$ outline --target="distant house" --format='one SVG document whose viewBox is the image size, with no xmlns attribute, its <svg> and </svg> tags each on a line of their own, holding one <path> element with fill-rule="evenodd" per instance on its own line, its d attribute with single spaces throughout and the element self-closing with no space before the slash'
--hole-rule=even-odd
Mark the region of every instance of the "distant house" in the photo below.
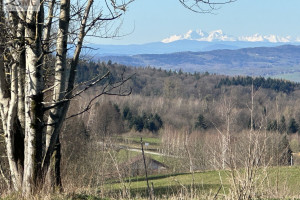
<svg viewBox="0 0 300 200">
<path fill-rule="evenodd" d="M 120 168 L 123 174 L 127 176 L 131 176 L 144 175 L 145 173 L 144 163 L 143 156 L 141 155 L 134 157 L 126 162 L 120 165 Z M 167 170 L 168 168 L 166 165 L 156 160 L 149 157 L 145 157 L 147 169 L 147 173 L 150 174 L 155 174 L 160 173 Z"/>
</svg>

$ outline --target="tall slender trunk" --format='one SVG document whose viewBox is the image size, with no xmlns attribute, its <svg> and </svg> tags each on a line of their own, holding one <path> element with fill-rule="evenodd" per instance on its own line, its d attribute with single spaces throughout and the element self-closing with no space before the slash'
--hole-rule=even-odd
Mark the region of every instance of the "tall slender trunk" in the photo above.
<svg viewBox="0 0 300 200">
<path fill-rule="evenodd" d="M 7 12 L 8 19 L 5 19 L 2 5 L 4 0 L 1 0 L 0 15 L 0 30 L 7 31 L 7 34 L 0 34 L 0 112 L 6 143 L 6 148 L 10 169 L 11 181 L 14 189 L 22 192 L 27 196 L 40 189 L 45 184 L 45 176 L 54 157 L 56 161 L 55 165 L 56 185 L 61 185 L 60 170 L 60 149 L 59 134 L 68 109 L 74 88 L 75 79 L 77 66 L 84 38 L 87 32 L 91 30 L 98 22 L 117 19 L 120 15 L 115 15 L 111 12 L 112 18 L 102 19 L 102 13 L 93 18 L 89 18 L 91 8 L 93 4 L 94 0 L 87 0 L 84 14 L 78 13 L 75 14 L 81 17 L 75 52 L 71 60 L 69 76 L 67 73 L 67 44 L 69 32 L 70 10 L 70 0 L 61 0 L 59 5 L 53 0 L 49 0 L 48 15 L 48 20 L 44 24 L 44 1 L 40 1 L 39 11 L 35 11 L 35 5 L 30 5 L 26 11 L 19 10 L 12 12 Z M 44 90 L 44 69 L 47 65 L 48 58 L 46 58 L 50 51 L 52 21 L 53 15 L 56 6 L 60 7 L 60 15 L 58 21 L 58 32 L 56 39 L 55 71 L 53 87 Z M 45 101 L 44 93 L 48 91 L 53 94 L 49 102 Z M 8 52 L 9 59 L 9 63 L 4 63 L 4 50 Z M 7 36 L 7 43 L 4 41 L 2 36 Z M 50 104 L 50 107 L 44 108 L 44 104 Z M 8 44 L 5 48 L 3 44 Z M 119 8 L 112 5 L 115 9 Z M 128 5 L 124 2 L 124 6 Z"/>
<path fill-rule="evenodd" d="M 69 18 L 70 6 L 69 8 L 70 0 L 61 0 L 61 8 L 59 28 L 57 43 L 57 48 L 55 80 L 61 80 L 53 85 L 55 86 L 54 90 L 53 101 L 58 102 L 64 99 L 69 99 L 71 98 L 74 87 L 77 66 L 81 49 L 83 44 L 83 40 L 85 36 L 85 30 L 90 10 L 94 0 L 89 0 L 87 5 L 83 19 L 80 27 L 78 40 L 75 51 L 73 57 L 71 61 L 70 72 L 68 77 L 68 81 L 66 81 L 66 75 L 64 70 L 66 69 L 66 52 L 67 34 L 69 23 Z M 50 159 L 54 149 L 54 145 L 56 144 L 59 133 L 61 129 L 63 121 L 65 118 L 70 102 L 66 100 L 66 102 L 55 108 L 51 110 L 49 115 L 48 124 L 52 124 L 54 125 L 47 128 L 46 145 L 47 151 L 44 158 L 43 167 L 43 171 L 46 172 L 50 164 Z M 67 86 L 64 85 L 64 82 L 67 82 Z M 64 45 L 65 49 L 61 49 Z"/>
<path fill-rule="evenodd" d="M 4 52 L 6 40 L 3 33 L 0 44 L 0 107 L 1 116 L 3 128 L 5 134 L 6 148 L 7 155 L 11 176 L 11 181 L 12 187 L 16 190 L 21 189 L 22 185 L 23 162 L 24 158 L 23 145 L 24 140 L 22 134 L 20 123 L 17 116 L 18 108 L 18 91 L 19 93 L 18 83 L 20 79 L 18 75 L 19 61 L 21 45 L 18 42 L 11 47 L 11 48 L 15 50 L 11 53 L 13 61 L 10 65 L 9 79 L 5 72 L 4 65 Z M 21 31 L 23 27 L 20 21 L 13 20 L 16 24 L 16 28 L 15 32 L 17 37 L 19 36 Z M 4 16 L 2 4 L 1 3 L 1 7 L 0 22 L 1 30 L 5 31 L 4 24 Z M 10 15 L 11 20 L 13 16 Z M 10 84 L 8 84 L 8 79 Z M 19 38 L 16 38 L 17 41 Z"/>
<path fill-rule="evenodd" d="M 43 78 L 43 69 L 41 63 L 42 54 L 41 47 L 41 40 L 43 12 L 43 7 L 41 4 L 40 10 L 37 14 L 35 11 L 27 11 L 25 30 L 25 37 L 27 41 L 25 48 L 26 50 L 26 73 L 25 82 L 26 82 L 25 95 L 25 155 L 23 183 L 23 193 L 26 195 L 32 194 L 36 187 L 43 185 L 37 178 L 42 178 L 40 175 L 41 171 L 42 155 L 43 155 L 42 148 L 43 130 L 44 126 L 43 121 L 43 92 L 44 85 Z"/>
<path fill-rule="evenodd" d="M 61 7 L 59 21 L 59 25 L 58 36 L 56 45 L 57 47 L 56 56 L 54 84 L 54 89 L 52 98 L 53 102 L 58 102 L 62 101 L 65 97 L 65 89 L 67 62 L 67 56 L 66 58 L 67 48 L 68 32 L 70 13 L 70 0 L 61 0 Z M 48 120 L 48 124 L 52 125 L 47 127 L 46 136 L 46 153 L 43 159 L 43 173 L 46 174 L 48 170 L 56 142 L 64 119 L 63 112 L 63 103 L 50 110 L 50 112 Z"/>
<path fill-rule="evenodd" d="M 61 178 L 61 172 L 60 168 L 61 162 L 61 145 L 59 137 L 57 139 L 55 150 L 55 185 L 57 189 L 61 192 L 63 191 L 62 183 Z"/>
</svg>

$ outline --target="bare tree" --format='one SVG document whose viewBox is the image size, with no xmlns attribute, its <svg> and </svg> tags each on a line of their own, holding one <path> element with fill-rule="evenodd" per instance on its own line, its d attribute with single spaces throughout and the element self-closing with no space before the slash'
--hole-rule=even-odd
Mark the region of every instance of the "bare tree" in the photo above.
<svg viewBox="0 0 300 200">
<path fill-rule="evenodd" d="M 58 0 L 46 0 L 35 4 L 15 5 L 4 11 L 3 0 L 1 2 L 0 19 L 1 31 L 5 32 L 1 35 L 0 54 L 0 111 L 5 140 L 10 172 L 10 183 L 15 191 L 22 191 L 24 195 L 29 195 L 37 191 L 44 186 L 46 176 L 48 172 L 54 150 L 71 100 L 98 82 L 108 78 L 109 73 L 98 77 L 84 86 L 81 91 L 75 87 L 76 70 L 86 35 L 105 38 L 115 36 L 115 30 L 119 29 L 111 23 L 120 18 L 128 6 L 134 0 L 110 0 L 98 1 L 90 0 L 84 1 Z M 217 5 L 235 1 L 215 2 L 195 0 L 191 1 L 179 0 L 183 5 L 191 10 L 203 12 L 215 9 Z M 104 94 L 116 94 L 113 90 L 124 83 L 125 79 L 113 85 L 108 84 L 92 100 Z M 72 46 L 74 50 L 71 57 L 67 58 L 67 52 Z M 51 58 L 55 62 L 53 70 L 49 70 Z M 90 102 L 80 114 L 92 107 Z M 201 5 L 209 5 L 209 10 L 202 9 Z M 72 41 L 72 45 L 67 44 Z"/>
<path fill-rule="evenodd" d="M 100 3 L 92 0 L 81 2 L 67 0 L 51 1 L 41 1 L 38 5 L 30 4 L 26 7 L 16 5 L 11 10 L 3 8 L 3 2 L 1 2 L 1 31 L 6 32 L 1 36 L 0 53 L 0 109 L 10 173 L 10 183 L 15 191 L 22 191 L 24 195 L 29 195 L 37 191 L 44 186 L 45 180 L 54 150 L 58 140 L 63 121 L 65 120 L 70 101 L 100 81 L 108 79 L 109 73 L 98 77 L 81 87 L 82 91 L 75 87 L 76 70 L 83 45 L 85 36 L 109 37 L 117 35 L 108 31 L 113 26 L 110 22 L 120 19 L 121 15 L 125 12 L 127 7 L 133 0 L 124 1 L 112 0 Z M 113 85 L 109 82 L 94 98 L 106 94 L 115 94 L 114 89 L 127 80 L 123 80 Z M 71 57 L 67 57 L 68 50 L 71 46 L 67 44 L 71 39 L 74 50 Z M 48 74 L 50 57 L 54 62 L 53 74 Z M 90 109 L 90 103 L 85 110 Z M 99 35 L 97 30 L 102 30 Z"/>
</svg>

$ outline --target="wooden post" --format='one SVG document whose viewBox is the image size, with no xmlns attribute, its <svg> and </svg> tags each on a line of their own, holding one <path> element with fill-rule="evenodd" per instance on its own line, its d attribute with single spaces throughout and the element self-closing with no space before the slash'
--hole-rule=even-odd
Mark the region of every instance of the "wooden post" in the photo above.
<svg viewBox="0 0 300 200">
<path fill-rule="evenodd" d="M 152 200 L 152 197 L 150 188 L 148 180 L 147 169 L 146 160 L 145 158 L 143 145 L 142 136 L 141 139 L 141 145 L 143 160 L 144 161 L 145 175 L 147 184 L 147 188 L 149 190 L 147 191 L 149 199 Z"/>
<path fill-rule="evenodd" d="M 151 198 L 154 199 L 154 185 L 152 181 L 151 184 Z"/>
</svg>

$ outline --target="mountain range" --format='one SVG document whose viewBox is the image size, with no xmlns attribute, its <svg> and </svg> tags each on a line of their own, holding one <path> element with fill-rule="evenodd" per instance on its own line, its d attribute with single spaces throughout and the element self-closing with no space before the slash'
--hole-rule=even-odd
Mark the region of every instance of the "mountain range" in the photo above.
<svg viewBox="0 0 300 200">
<path fill-rule="evenodd" d="M 260 42 L 281 43 L 287 43 L 300 42 L 300 38 L 293 38 L 290 36 L 278 36 L 273 34 L 269 35 L 262 35 L 257 33 L 253 35 L 247 36 L 234 36 L 225 34 L 222 30 L 215 30 L 210 32 L 206 32 L 201 30 L 192 31 L 194 30 L 190 30 L 186 33 L 181 35 L 173 35 L 169 37 L 162 40 L 163 43 L 168 43 L 180 40 L 191 40 L 198 41 L 217 42 L 224 41 L 235 42 L 239 41 L 240 42 Z"/>
<path fill-rule="evenodd" d="M 274 35 L 263 35 L 257 34 L 250 36 L 235 36 L 224 34 L 222 30 L 212 31 L 208 33 L 200 30 L 194 31 L 190 31 L 181 35 L 173 35 L 158 42 L 136 45 L 108 45 L 88 44 L 85 54 L 92 60 L 109 61 L 131 66 L 150 66 L 170 70 L 182 70 L 188 72 L 205 72 L 230 75 L 245 75 L 281 78 L 300 82 L 300 39 L 287 36 L 283 37 Z"/>
<path fill-rule="evenodd" d="M 142 54 L 130 56 L 105 56 L 101 57 L 101 61 L 110 61 L 130 66 L 150 66 L 158 68 L 176 70 L 182 70 L 188 72 L 205 72 L 230 75 L 243 75 L 286 78 L 292 80 L 290 77 L 284 77 L 288 75 L 298 73 L 300 78 L 300 46 L 292 45 L 281 45 L 283 46 L 271 47 L 265 47 L 245 48 L 233 50 L 226 49 L 201 52 L 179 52 L 167 54 Z M 296 81 L 300 80 L 298 77 Z"/>
<path fill-rule="evenodd" d="M 91 44 L 87 44 L 87 54 L 91 55 L 97 59 L 103 56 L 120 55 L 154 54 L 163 54 L 170 53 L 191 51 L 195 52 L 202 51 L 207 51 L 223 49 L 227 49 L 234 50 L 243 48 L 256 47 L 271 47 L 283 45 L 288 44 L 300 45 L 300 38 L 293 38 L 290 36 L 264 35 L 256 34 L 249 36 L 234 36 L 226 34 L 221 30 L 217 30 L 209 32 L 198 30 L 194 31 L 190 30 L 184 34 L 178 35 L 172 35 L 158 42 L 142 44 L 120 45 L 111 45 Z"/>
</svg>

